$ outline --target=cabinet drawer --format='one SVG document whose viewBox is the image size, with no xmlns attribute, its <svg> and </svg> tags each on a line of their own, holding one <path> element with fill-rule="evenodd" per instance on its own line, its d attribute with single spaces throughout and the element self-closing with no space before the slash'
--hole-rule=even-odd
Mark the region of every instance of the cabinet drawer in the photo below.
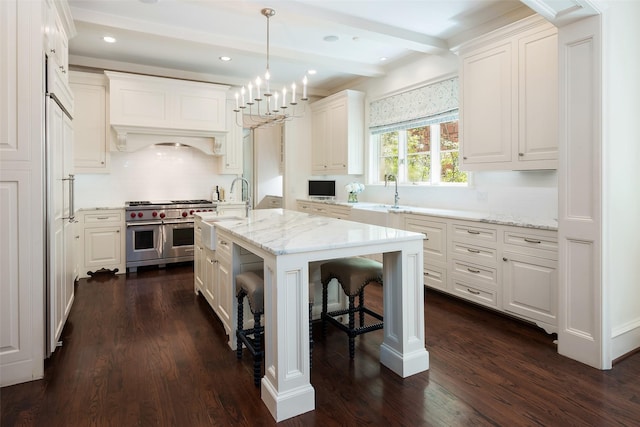
<svg viewBox="0 0 640 427">
<path fill-rule="evenodd" d="M 455 295 L 480 304 L 494 308 L 498 308 L 498 293 L 496 289 L 488 289 L 474 285 L 470 285 L 462 281 L 457 280 L 453 280 L 452 285 L 452 293 Z"/>
<path fill-rule="evenodd" d="M 84 222 L 87 224 L 91 224 L 109 222 L 122 222 L 123 214 L 122 212 L 114 212 L 110 212 L 90 213 L 84 215 Z"/>
<path fill-rule="evenodd" d="M 437 266 L 429 265 L 425 264 L 424 271 L 424 285 L 437 289 L 442 290 L 447 290 L 447 272 L 446 268 Z"/>
<path fill-rule="evenodd" d="M 227 261 L 231 261 L 231 243 L 226 239 L 222 237 L 218 237 L 216 244 L 216 259 L 223 259 Z"/>
<path fill-rule="evenodd" d="M 497 249 L 485 247 L 459 242 L 452 242 L 452 250 L 453 256 L 460 257 L 464 257 L 474 262 L 483 263 L 497 263 Z"/>
<path fill-rule="evenodd" d="M 454 259 L 453 262 L 453 273 L 467 277 L 472 280 L 481 280 L 495 284 L 497 284 L 497 269 L 485 266 L 469 263 Z"/>
<path fill-rule="evenodd" d="M 425 263 L 431 261 L 446 261 L 446 223 L 425 220 L 412 217 L 407 217 L 405 220 L 405 230 L 423 233 L 427 236 L 423 241 L 424 255 Z"/>
<path fill-rule="evenodd" d="M 478 244 L 483 244 L 479 242 L 490 243 L 497 243 L 497 229 L 480 227 L 470 224 L 452 223 L 453 241 L 460 241 L 460 239 L 470 241 L 478 242 Z"/>
<path fill-rule="evenodd" d="M 557 251 L 558 247 L 557 238 L 554 236 L 550 236 L 532 233 L 525 233 L 508 230 L 504 232 L 504 243 L 506 244 L 513 245 L 535 249 L 539 249 L 553 251 Z"/>
</svg>

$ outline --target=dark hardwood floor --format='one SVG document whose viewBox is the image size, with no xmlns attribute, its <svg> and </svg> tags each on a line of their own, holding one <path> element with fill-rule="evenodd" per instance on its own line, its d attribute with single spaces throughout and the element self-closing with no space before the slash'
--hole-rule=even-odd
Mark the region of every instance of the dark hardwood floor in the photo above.
<svg viewBox="0 0 640 427">
<path fill-rule="evenodd" d="M 45 379 L 1 389 L 1 426 L 267 426 L 276 425 L 260 398 L 260 390 L 253 386 L 251 360 L 247 352 L 241 362 L 227 346 L 223 328 L 202 296 L 194 296 L 192 265 L 151 269 L 133 274 L 79 281 L 76 290 L 76 299 L 63 334 L 64 345 L 46 362 Z M 349 362 L 346 335 L 330 327 L 326 340 L 321 337 L 319 325 L 314 325 L 315 342 L 311 380 L 316 392 L 316 410 L 281 423 L 286 426 L 348 426 L 354 425 L 422 426 L 611 426 L 616 425 L 637 426 L 640 422 L 640 353 L 622 360 L 610 371 L 599 371 L 558 355 L 552 338 L 539 329 L 428 290 L 425 296 L 426 346 L 430 353 L 430 371 L 402 379 L 379 364 L 378 348 L 382 340 L 382 330 L 358 337 L 355 361 Z M 381 303 L 379 289 L 370 286 L 367 300 L 379 307 Z"/>
</svg>

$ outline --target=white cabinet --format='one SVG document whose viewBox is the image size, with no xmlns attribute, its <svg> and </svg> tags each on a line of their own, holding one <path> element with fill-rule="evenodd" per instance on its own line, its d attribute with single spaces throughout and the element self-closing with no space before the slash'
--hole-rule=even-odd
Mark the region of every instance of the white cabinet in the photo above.
<svg viewBox="0 0 640 427">
<path fill-rule="evenodd" d="M 557 262 L 557 237 L 554 232 L 539 230 L 522 230 L 510 228 L 504 231 L 504 243 L 502 255 L 503 269 L 503 307 L 506 311 L 533 321 L 548 332 L 557 332 L 558 289 Z"/>
<path fill-rule="evenodd" d="M 424 284 L 433 288 L 446 291 L 448 286 L 447 279 L 447 220 L 440 218 L 426 217 L 422 215 L 417 215 L 405 214 L 404 228 L 409 231 L 413 231 L 422 233 L 426 236 L 423 242 L 423 252 Z"/>
<path fill-rule="evenodd" d="M 82 211 L 79 216 L 79 220 L 82 226 L 82 231 L 80 235 L 80 250 L 82 257 L 80 277 L 88 277 L 101 270 L 110 270 L 121 274 L 126 272 L 125 232 L 124 209 L 114 209 L 104 210 L 103 209 Z"/>
<path fill-rule="evenodd" d="M 364 169 L 364 93 L 350 90 L 346 90 L 330 96 L 312 104 L 312 174 L 320 175 L 345 174 L 362 174 Z"/>
<path fill-rule="evenodd" d="M 314 202 L 301 200 L 297 200 L 297 207 L 298 211 L 306 213 L 330 217 L 340 219 L 349 219 L 350 215 L 351 207 L 342 205 L 318 202 Z"/>
<path fill-rule="evenodd" d="M 232 111 L 235 102 L 227 99 L 227 109 L 228 111 L 226 116 L 228 132 L 224 142 L 224 148 L 222 148 L 222 155 L 219 160 L 220 170 L 221 174 L 243 175 L 243 131 L 241 117 L 236 118 L 236 113 Z"/>
<path fill-rule="evenodd" d="M 102 173 L 109 172 L 109 149 L 108 102 L 106 86 L 106 78 L 103 74 L 87 73 L 72 71 L 70 75 L 70 84 L 74 97 L 75 110 L 74 121 L 74 169 L 75 173 Z"/>
<path fill-rule="evenodd" d="M 69 69 L 68 40 L 75 35 L 75 28 L 67 2 L 60 2 L 53 0 L 45 0 L 44 5 L 44 26 L 43 30 L 44 38 L 44 48 L 48 61 L 48 68 L 57 75 L 58 78 L 66 84 L 69 79 Z"/>
<path fill-rule="evenodd" d="M 464 170 L 504 170 L 557 169 L 558 140 L 557 29 L 535 15 L 463 45 L 460 49 L 460 123 L 462 159 L 460 167 Z"/>
<path fill-rule="evenodd" d="M 499 229 L 495 226 L 473 222 L 456 220 L 451 222 L 451 239 L 449 243 L 450 267 L 450 289 L 453 294 L 471 301 L 497 309 L 501 308 L 500 293 L 501 289 L 496 255 Z"/>
<path fill-rule="evenodd" d="M 194 223 L 194 291 L 197 295 L 198 292 L 204 293 L 205 269 L 204 271 L 205 263 L 205 248 L 202 241 L 202 220 L 196 215 Z"/>
</svg>

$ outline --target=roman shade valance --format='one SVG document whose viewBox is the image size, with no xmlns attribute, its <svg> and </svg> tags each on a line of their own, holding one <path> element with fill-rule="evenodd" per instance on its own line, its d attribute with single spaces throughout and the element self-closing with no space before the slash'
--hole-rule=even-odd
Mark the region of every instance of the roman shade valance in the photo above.
<svg viewBox="0 0 640 427">
<path fill-rule="evenodd" d="M 371 102 L 370 107 L 370 133 L 376 134 L 429 125 L 457 119 L 458 115 L 458 76 L 449 79 L 397 94 Z"/>
</svg>

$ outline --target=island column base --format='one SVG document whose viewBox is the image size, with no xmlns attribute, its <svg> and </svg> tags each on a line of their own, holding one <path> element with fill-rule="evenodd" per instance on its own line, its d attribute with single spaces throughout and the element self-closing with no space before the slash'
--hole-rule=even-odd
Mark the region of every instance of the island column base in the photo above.
<svg viewBox="0 0 640 427">
<path fill-rule="evenodd" d="M 297 416 L 315 409 L 315 390 L 310 384 L 293 390 L 286 393 L 278 393 L 265 376 L 261 383 L 261 396 L 263 401 L 269 410 L 276 422 L 279 422 Z"/>
<path fill-rule="evenodd" d="M 385 366 L 400 376 L 405 378 L 418 373 L 426 371 L 429 369 L 429 352 L 424 348 L 402 354 L 399 353 L 391 347 L 383 343 L 380 348 L 380 362 Z"/>
</svg>

